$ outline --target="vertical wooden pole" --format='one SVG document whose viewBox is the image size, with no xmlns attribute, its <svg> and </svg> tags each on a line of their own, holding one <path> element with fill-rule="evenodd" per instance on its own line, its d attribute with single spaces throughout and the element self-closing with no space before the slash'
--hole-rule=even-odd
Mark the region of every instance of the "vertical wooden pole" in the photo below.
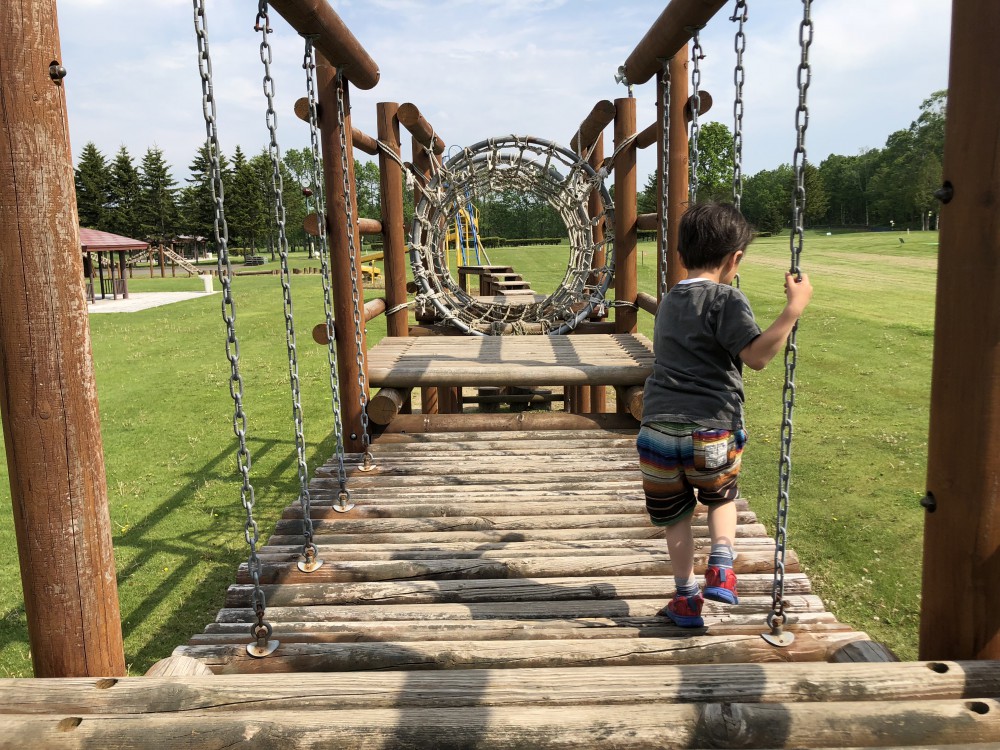
<svg viewBox="0 0 1000 750">
<path fill-rule="evenodd" d="M 331 265 L 331 288 L 334 299 L 335 334 L 338 357 L 338 372 L 344 430 L 344 443 L 347 451 L 356 452 L 363 450 L 361 431 L 361 392 L 358 363 L 359 343 L 356 339 L 354 324 L 355 313 L 363 320 L 363 290 L 358 272 L 358 304 L 354 305 L 349 268 L 352 263 L 360 269 L 360 236 L 355 233 L 354 252 L 352 257 L 347 224 L 347 212 L 351 210 L 353 225 L 357 228 L 356 206 L 352 197 L 353 187 L 345 195 L 343 187 L 344 174 L 338 113 L 336 70 L 323 56 L 317 53 L 317 85 L 325 181 L 329 246 Z M 347 173 L 349 186 L 354 186 L 349 86 L 344 82 L 344 96 Z M 365 365 L 366 339 L 363 324 L 359 352 Z"/>
<path fill-rule="evenodd" d="M 615 183 L 615 299 L 622 302 L 635 302 L 638 290 L 637 285 L 637 198 L 636 149 L 634 142 L 629 147 L 622 149 L 615 160 L 614 169 Z M 634 97 L 616 99 L 615 134 L 615 150 L 636 132 L 636 103 Z M 617 333 L 632 333 L 636 331 L 637 313 L 634 307 L 620 306 L 615 308 L 615 329 Z"/>
<path fill-rule="evenodd" d="M 677 251 L 680 219 L 687 207 L 689 186 L 689 158 L 685 108 L 689 96 L 688 73 L 689 48 L 685 45 L 670 61 L 671 99 L 669 118 L 670 135 L 669 139 L 668 216 L 668 289 L 687 275 Z"/>
<path fill-rule="evenodd" d="M 1000 370 L 1000 174 L 1000 102 L 994 94 L 1000 86 L 1000 48 L 995 43 L 1000 30 L 1000 5 L 992 0 L 965 0 L 953 4 L 948 110 L 943 177 L 953 188 L 953 198 L 942 206 L 929 441 L 927 489 L 934 508 L 925 518 L 923 581 L 919 652 L 921 659 L 1000 659 Z"/>
<path fill-rule="evenodd" d="M 411 162 L 421 175 L 426 176 L 429 172 L 430 166 L 424 148 L 415 137 L 411 135 Z M 419 412 L 426 414 L 439 413 L 439 397 L 437 388 L 423 386 L 420 390 L 421 407 Z M 414 195 L 414 207 L 418 206 L 422 197 L 423 193 L 418 180 L 414 185 L 413 191 Z"/>
<path fill-rule="evenodd" d="M 126 675 L 100 426 L 86 301 L 81 281 L 83 270 L 64 91 L 60 80 L 50 78 L 50 63 L 61 60 L 55 0 L 27 0 L 0 4 L 0 262 L 0 398 L 22 582 L 34 670 L 37 677 Z"/>
<path fill-rule="evenodd" d="M 379 158 L 381 207 L 387 311 L 407 303 L 406 282 L 406 270 L 408 265 L 406 255 L 406 228 L 404 224 L 402 171 L 398 162 L 380 151 Z M 401 156 L 400 130 L 397 118 L 398 104 L 394 102 L 377 103 L 378 139 L 392 149 L 397 156 Z M 387 314 L 387 332 L 389 336 L 404 337 L 408 335 L 408 308 L 403 308 Z"/>
<path fill-rule="evenodd" d="M 590 391 L 590 402 L 588 411 L 594 413 L 603 413 L 607 412 L 606 401 L 606 386 L 600 385 L 593 385 Z M 591 153 L 589 163 L 596 170 L 604 159 L 604 134 L 602 131 L 598 136 Z M 599 194 L 594 190 L 590 195 L 588 207 L 589 213 L 592 218 L 599 216 L 604 208 Z M 602 243 L 605 238 L 605 221 L 602 219 L 593 226 L 593 239 L 595 243 Z M 592 266 L 596 268 L 604 267 L 606 260 L 606 252 L 602 244 L 599 250 L 595 251 Z"/>
</svg>

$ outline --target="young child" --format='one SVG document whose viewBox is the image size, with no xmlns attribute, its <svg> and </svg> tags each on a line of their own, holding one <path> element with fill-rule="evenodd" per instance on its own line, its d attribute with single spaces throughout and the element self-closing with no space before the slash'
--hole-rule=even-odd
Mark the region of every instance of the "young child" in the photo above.
<svg viewBox="0 0 1000 750">
<path fill-rule="evenodd" d="M 696 499 L 708 507 L 708 524 L 712 545 L 705 577 L 704 598 L 735 605 L 738 601 L 732 549 L 737 522 L 738 477 L 746 434 L 744 429 L 742 365 L 761 370 L 784 346 L 787 337 L 813 294 L 808 278 L 785 274 L 786 307 L 765 331 L 760 331 L 745 295 L 730 285 L 753 234 L 741 212 L 730 204 L 710 203 L 691 206 L 680 221 L 678 250 L 688 277 L 675 285 L 660 304 L 654 325 L 654 370 L 645 383 L 642 424 L 637 441 L 647 510 L 654 525 L 664 526 L 677 592 L 661 613 L 681 627 L 702 627 L 703 597 L 693 573 L 694 542 L 691 528 Z"/>
</svg>

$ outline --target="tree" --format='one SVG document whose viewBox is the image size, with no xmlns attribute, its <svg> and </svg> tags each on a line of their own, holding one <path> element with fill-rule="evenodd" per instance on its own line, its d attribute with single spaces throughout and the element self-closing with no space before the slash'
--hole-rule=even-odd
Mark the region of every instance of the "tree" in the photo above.
<svg viewBox="0 0 1000 750">
<path fill-rule="evenodd" d="M 778 233 L 790 222 L 792 199 L 791 189 L 794 179 L 794 173 L 790 165 L 785 164 L 774 170 L 763 170 L 753 175 L 745 181 L 741 208 L 748 221 L 758 230 L 763 232 Z"/>
<path fill-rule="evenodd" d="M 81 153 L 78 167 L 75 171 L 75 183 L 80 225 L 100 230 L 107 230 L 107 216 L 111 175 L 106 159 L 93 142 L 87 142 Z"/>
<path fill-rule="evenodd" d="M 380 175 L 378 167 L 374 162 L 369 161 L 363 162 L 355 160 L 355 187 L 357 195 L 358 215 L 362 217 L 377 219 L 381 218 L 380 197 Z"/>
<path fill-rule="evenodd" d="M 227 226 L 229 233 L 229 244 L 232 249 L 251 246 L 253 242 L 254 222 L 258 220 L 260 213 L 255 202 L 259 191 L 255 185 L 255 176 L 243 151 L 237 146 L 233 155 L 231 176 L 226 187 L 225 202 Z"/>
<path fill-rule="evenodd" d="M 698 139 L 698 162 L 697 169 L 699 202 L 710 201 L 731 201 L 734 171 L 733 158 L 733 134 L 725 124 L 718 122 L 709 122 L 700 127 Z"/>
<path fill-rule="evenodd" d="M 189 167 L 190 177 L 186 178 L 187 185 L 181 192 L 180 203 L 183 231 L 193 236 L 214 237 L 215 211 L 212 182 L 214 178 L 212 173 L 211 148 L 207 139 L 199 149 Z M 219 169 L 225 175 L 228 170 L 228 163 L 224 154 L 219 154 Z"/>
<path fill-rule="evenodd" d="M 107 223 L 110 231 L 132 238 L 137 238 L 142 234 L 139 219 L 139 205 L 141 197 L 140 174 L 125 146 L 121 146 L 110 168 L 109 210 Z"/>
<path fill-rule="evenodd" d="M 648 175 L 647 180 L 642 190 L 638 193 L 637 200 L 637 213 L 642 214 L 653 213 L 658 211 L 657 189 L 658 175 L 658 169 Z"/>
<path fill-rule="evenodd" d="M 806 193 L 804 217 L 804 222 L 806 226 L 822 222 L 827 215 L 829 204 L 829 197 L 820 171 L 811 163 L 807 161 L 804 165 L 804 186 Z"/>
<path fill-rule="evenodd" d="M 141 161 L 140 174 L 139 224 L 145 239 L 156 242 L 165 242 L 177 233 L 178 211 L 176 200 L 176 184 L 164 159 L 162 150 L 156 147 L 150 147 Z"/>
</svg>

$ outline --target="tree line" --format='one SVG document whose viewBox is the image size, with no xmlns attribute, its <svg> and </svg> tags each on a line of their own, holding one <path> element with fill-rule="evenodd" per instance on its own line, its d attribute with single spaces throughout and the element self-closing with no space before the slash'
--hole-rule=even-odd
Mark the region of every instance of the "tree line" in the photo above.
<svg viewBox="0 0 1000 750">
<path fill-rule="evenodd" d="M 938 90 L 921 104 L 919 116 L 908 127 L 890 134 L 883 148 L 862 149 L 857 155 L 830 155 L 819 164 L 805 163 L 806 200 L 804 217 L 808 226 L 875 228 L 891 226 L 932 229 L 936 205 L 933 193 L 941 183 L 947 92 Z M 81 225 L 155 243 L 168 242 L 180 236 L 214 237 L 214 203 L 211 198 L 210 150 L 205 142 L 188 164 L 188 176 L 179 184 L 159 147 L 149 147 L 138 165 L 123 145 L 110 161 L 91 141 L 84 146 L 75 171 L 77 199 Z M 238 145 L 230 158 L 222 154 L 221 163 L 230 245 L 235 253 L 275 252 L 277 245 L 271 158 L 266 150 L 249 157 Z M 510 189 L 477 197 L 480 235 L 508 239 L 566 237 L 566 231 L 556 211 L 537 196 Z M 786 164 L 745 177 L 741 205 L 746 217 L 762 232 L 778 232 L 789 227 L 794 179 L 793 166 Z M 733 135 L 725 124 L 711 121 L 701 127 L 698 142 L 698 200 L 733 200 Z M 312 155 L 306 148 L 286 151 L 280 164 L 289 245 L 312 249 L 303 229 L 303 218 L 313 210 Z M 380 218 L 379 169 L 374 162 L 355 161 L 355 185 L 360 216 Z M 638 196 L 639 213 L 656 212 L 656 174 L 652 173 Z M 404 190 L 404 216 L 408 228 L 413 214 L 412 191 Z"/>
<path fill-rule="evenodd" d="M 830 155 L 817 166 L 811 162 L 805 163 L 805 218 L 807 226 L 874 228 L 907 227 L 918 229 L 934 229 L 937 203 L 932 193 L 941 185 L 947 98 L 947 91 L 937 91 L 921 103 L 919 116 L 906 128 L 888 135 L 884 148 L 865 148 L 855 155 Z M 773 169 L 760 171 L 744 179 L 741 207 L 748 220 L 761 232 L 779 232 L 790 227 L 794 176 L 792 164 L 783 164 Z M 711 122 L 702 127 L 699 136 L 698 169 L 698 200 L 733 200 L 733 135 L 725 123 Z M 650 176 L 639 197 L 639 213 L 656 211 L 656 173 Z"/>
<path fill-rule="evenodd" d="M 75 172 L 76 195 L 81 226 L 106 231 L 156 244 L 167 244 L 181 236 L 214 238 L 215 204 L 212 198 L 211 153 L 207 142 L 201 146 L 188 166 L 188 176 L 179 184 L 159 147 L 149 147 L 138 165 L 124 145 L 110 161 L 91 141 L 82 149 Z M 272 158 L 266 149 L 249 158 L 238 145 L 230 158 L 222 153 L 220 161 L 225 202 L 225 215 L 231 250 L 237 254 L 276 253 L 278 238 Z M 282 202 L 284 206 L 286 235 L 290 246 L 313 250 L 304 229 L 304 217 L 315 210 L 314 197 L 319 190 L 314 183 L 311 151 L 305 148 L 286 151 L 279 164 Z M 373 163 L 354 161 L 359 215 L 373 219 L 380 216 L 378 167 Z"/>
</svg>

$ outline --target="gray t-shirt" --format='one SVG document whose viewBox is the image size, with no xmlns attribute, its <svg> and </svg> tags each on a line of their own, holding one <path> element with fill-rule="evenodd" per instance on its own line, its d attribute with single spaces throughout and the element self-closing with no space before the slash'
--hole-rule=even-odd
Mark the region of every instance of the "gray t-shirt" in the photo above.
<svg viewBox="0 0 1000 750">
<path fill-rule="evenodd" d="M 706 279 L 676 284 L 662 301 L 656 315 L 654 331 L 654 367 L 644 387 L 643 424 L 655 421 L 699 424 L 708 428 L 742 429 L 744 395 L 740 352 L 761 333 L 746 297 L 736 288 Z"/>
</svg>

